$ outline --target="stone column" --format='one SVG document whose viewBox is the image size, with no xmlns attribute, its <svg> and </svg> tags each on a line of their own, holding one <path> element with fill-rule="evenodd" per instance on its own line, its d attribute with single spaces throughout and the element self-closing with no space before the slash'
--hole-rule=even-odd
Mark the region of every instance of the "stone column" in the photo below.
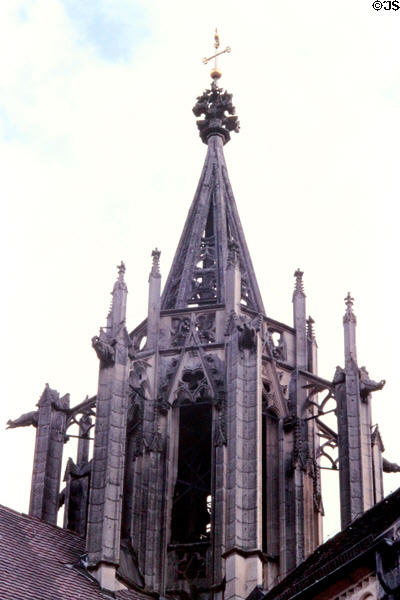
<svg viewBox="0 0 400 600">
<path fill-rule="evenodd" d="M 226 560 L 226 585 L 225 596 L 226 600 L 246 598 L 255 586 L 263 583 L 262 542 L 262 524 L 261 421 L 261 344 L 260 333 L 245 324 L 240 333 L 237 329 L 233 332 L 227 345 L 227 487 L 226 550 L 224 556 Z"/>
<path fill-rule="evenodd" d="M 47 383 L 38 404 L 38 418 L 31 489 L 29 514 L 52 524 L 56 524 L 58 511 L 63 448 L 65 440 L 67 413 L 69 406 L 69 394 L 65 395 L 60 399 L 58 392 L 51 389 Z"/>
<path fill-rule="evenodd" d="M 306 317 L 306 298 L 303 285 L 303 272 L 298 268 L 294 274 L 295 280 L 295 288 L 293 294 L 293 316 L 295 332 L 295 351 L 296 369 L 292 374 L 289 392 L 289 404 L 292 415 L 291 423 L 286 426 L 286 463 L 287 481 L 286 504 L 287 516 L 286 521 L 287 525 L 286 534 L 286 563 L 283 568 L 285 573 L 299 564 L 305 558 L 305 525 L 307 517 L 305 513 L 304 496 L 304 482 L 307 463 L 307 427 L 302 418 L 306 394 L 303 387 L 305 380 L 298 370 L 307 370 L 307 340 Z"/>
</svg>

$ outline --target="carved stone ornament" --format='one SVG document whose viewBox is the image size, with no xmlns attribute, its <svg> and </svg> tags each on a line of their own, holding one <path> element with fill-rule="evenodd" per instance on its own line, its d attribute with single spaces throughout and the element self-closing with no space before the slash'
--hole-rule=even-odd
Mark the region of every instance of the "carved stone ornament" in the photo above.
<svg viewBox="0 0 400 600">
<path fill-rule="evenodd" d="M 172 564 L 172 568 L 175 573 L 178 580 L 190 581 L 195 580 L 204 579 L 206 575 L 206 558 L 208 543 L 200 543 L 196 544 L 192 544 L 190 548 L 185 545 L 175 545 L 169 552 L 170 560 Z"/>
<path fill-rule="evenodd" d="M 205 359 L 208 365 L 208 371 L 211 376 L 215 390 L 214 405 L 217 412 L 217 420 L 215 432 L 214 443 L 215 446 L 219 447 L 227 444 L 227 405 L 224 381 L 223 367 L 218 356 L 211 353 L 207 353 Z"/>
<path fill-rule="evenodd" d="M 343 318 L 343 323 L 352 322 L 355 324 L 357 323 L 356 317 L 353 311 L 353 308 L 354 300 L 351 296 L 350 292 L 349 291 L 345 299 L 346 309 L 346 310 L 345 314 Z"/>
<path fill-rule="evenodd" d="M 100 336 L 94 336 L 92 339 L 92 346 L 94 349 L 103 366 L 109 366 L 114 364 L 115 358 L 115 348 L 112 341 L 106 338 L 105 334 L 100 333 Z"/>
<path fill-rule="evenodd" d="M 295 415 L 293 415 L 292 419 L 293 425 L 293 434 L 294 438 L 293 442 L 292 469 L 294 470 L 299 469 L 305 472 L 306 470 L 307 462 L 304 449 L 302 437 L 301 424 L 301 420 Z"/>
<path fill-rule="evenodd" d="M 377 382 L 369 378 L 369 374 L 364 365 L 359 371 L 360 383 L 360 393 L 362 398 L 366 398 L 372 392 L 381 390 L 384 386 L 387 381 L 383 380 Z"/>
<path fill-rule="evenodd" d="M 177 317 L 172 319 L 171 342 L 171 346 L 175 347 L 179 347 L 184 345 L 191 327 L 191 323 L 190 318 L 186 317 L 181 318 Z"/>
<path fill-rule="evenodd" d="M 200 314 L 196 315 L 195 328 L 198 334 L 199 339 L 201 343 L 206 344 L 215 342 L 215 313 L 207 312 L 209 313 Z"/>
<path fill-rule="evenodd" d="M 366 400 L 371 392 L 382 390 L 386 382 L 384 379 L 378 382 L 370 379 L 369 374 L 364 365 L 358 370 L 359 376 L 359 383 L 360 393 L 361 399 Z M 337 365 L 333 380 L 333 384 L 336 385 L 344 384 L 346 379 L 346 373 L 344 369 Z M 357 368 L 355 364 L 355 368 Z"/>
<path fill-rule="evenodd" d="M 230 139 L 230 131 L 238 132 L 240 128 L 238 118 L 235 114 L 235 108 L 232 103 L 232 95 L 217 86 L 216 82 L 213 81 L 210 89 L 205 90 L 201 96 L 197 97 L 197 101 L 192 111 L 197 118 L 204 114 L 204 118 L 197 121 L 200 136 L 203 142 L 207 144 L 208 137 L 212 135 L 220 135 L 226 144 Z"/>
<path fill-rule="evenodd" d="M 144 359 L 138 358 L 133 358 L 132 360 L 130 374 L 130 380 L 133 385 L 138 385 L 143 380 L 147 370 L 147 368 L 151 367 L 150 363 Z"/>
<path fill-rule="evenodd" d="M 237 265 L 239 260 L 239 246 L 236 241 L 232 240 L 228 240 L 228 256 L 227 267 L 233 267 Z"/>
<path fill-rule="evenodd" d="M 343 368 L 337 365 L 333 379 L 333 385 L 336 385 L 341 384 L 345 382 L 345 372 Z"/>
<path fill-rule="evenodd" d="M 128 406 L 127 421 L 127 431 L 133 442 L 134 451 L 133 449 L 134 457 L 140 456 L 143 452 L 144 447 L 143 440 L 143 426 L 144 404 L 144 391 L 142 387 L 139 391 L 131 390 L 129 398 L 130 401 Z"/>
<path fill-rule="evenodd" d="M 196 369 L 186 369 L 183 374 L 180 382 L 176 391 L 174 405 L 180 405 L 183 403 L 191 403 L 207 401 L 211 399 L 212 393 L 209 387 L 207 379 L 204 372 L 200 367 Z"/>
<path fill-rule="evenodd" d="M 287 357 L 287 349 L 285 339 L 283 334 L 280 330 L 279 332 L 274 329 L 268 328 L 267 338 L 266 345 L 267 345 L 271 355 L 277 360 L 282 361 L 286 361 Z M 279 334 L 279 339 L 275 339 L 272 334 Z"/>
<path fill-rule="evenodd" d="M 295 272 L 294 274 L 295 280 L 295 287 L 293 295 L 304 295 L 304 289 L 303 278 L 304 272 L 302 271 L 298 268 Z"/>
<path fill-rule="evenodd" d="M 400 472 L 400 466 L 396 463 L 389 462 L 387 459 L 383 458 L 383 472 L 388 473 L 395 473 Z"/>
<path fill-rule="evenodd" d="M 7 421 L 7 429 L 12 428 L 23 427 L 32 425 L 37 428 L 38 423 L 39 411 L 33 411 L 21 415 L 18 419 L 12 420 L 11 419 Z"/>
<path fill-rule="evenodd" d="M 269 409 L 276 405 L 276 397 L 275 393 L 271 390 L 271 387 L 269 382 L 263 381 L 262 404 L 262 410 L 263 414 L 267 413 Z"/>
<path fill-rule="evenodd" d="M 312 479 L 313 485 L 313 503 L 316 510 L 318 512 L 324 517 L 324 509 L 321 490 L 321 482 L 320 469 L 317 460 L 314 458 L 308 458 L 307 472 Z"/>
<path fill-rule="evenodd" d="M 173 359 L 168 365 L 165 372 L 165 375 L 161 378 L 156 406 L 159 413 L 165 416 L 171 407 L 171 405 L 168 400 L 170 391 L 171 381 L 176 370 L 178 363 L 177 359 Z"/>
<path fill-rule="evenodd" d="M 243 325 L 237 325 L 237 328 L 240 333 L 239 338 L 239 348 L 242 350 L 246 349 L 251 350 L 255 350 L 257 342 L 257 332 L 261 329 L 255 327 L 251 324 L 244 322 Z"/>
<path fill-rule="evenodd" d="M 233 310 L 232 310 L 229 315 L 226 321 L 224 332 L 224 335 L 227 336 L 231 335 L 235 330 L 236 329 L 238 324 L 239 324 L 239 318 L 235 311 Z"/>
</svg>

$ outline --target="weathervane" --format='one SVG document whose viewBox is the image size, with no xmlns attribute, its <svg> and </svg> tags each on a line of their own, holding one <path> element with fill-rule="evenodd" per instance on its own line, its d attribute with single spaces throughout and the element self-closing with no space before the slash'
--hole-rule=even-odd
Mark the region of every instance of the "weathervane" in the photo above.
<svg viewBox="0 0 400 600">
<path fill-rule="evenodd" d="M 219 36 L 216 28 L 214 38 L 215 42 L 214 43 L 214 47 L 217 52 L 212 56 L 203 58 L 203 63 L 206 64 L 211 60 L 214 59 L 214 67 L 210 73 L 211 77 L 214 81 L 221 77 L 222 73 L 218 68 L 218 56 L 222 55 L 222 54 L 231 52 L 231 49 L 228 45 L 223 51 L 217 51 L 220 45 Z"/>
</svg>

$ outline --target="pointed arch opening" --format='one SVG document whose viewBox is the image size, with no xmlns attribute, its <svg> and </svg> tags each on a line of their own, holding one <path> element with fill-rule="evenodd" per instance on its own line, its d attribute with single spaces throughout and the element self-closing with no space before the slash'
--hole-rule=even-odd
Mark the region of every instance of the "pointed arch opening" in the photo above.
<svg viewBox="0 0 400 600">
<path fill-rule="evenodd" d="M 173 498 L 171 525 L 171 544 L 191 544 L 208 541 L 211 533 L 211 507 L 212 503 L 211 476 L 212 424 L 212 407 L 205 395 L 198 403 L 182 402 L 178 408 L 179 414 L 178 468 Z"/>
<path fill-rule="evenodd" d="M 212 475 L 213 455 L 213 408 L 212 397 L 206 376 L 201 367 L 184 371 L 176 393 L 176 399 L 174 404 L 176 435 L 176 472 L 172 500 L 170 529 L 169 558 L 171 569 L 170 573 L 175 581 L 196 581 L 196 585 L 206 585 L 208 580 L 209 562 L 208 555 L 212 537 L 213 507 L 213 480 Z"/>
<path fill-rule="evenodd" d="M 275 407 L 271 405 L 272 394 L 270 383 L 263 381 L 263 403 L 262 426 L 262 547 L 264 552 L 272 558 L 277 559 L 279 555 L 279 520 L 280 516 L 279 499 L 280 498 L 279 489 L 279 415 Z"/>
</svg>

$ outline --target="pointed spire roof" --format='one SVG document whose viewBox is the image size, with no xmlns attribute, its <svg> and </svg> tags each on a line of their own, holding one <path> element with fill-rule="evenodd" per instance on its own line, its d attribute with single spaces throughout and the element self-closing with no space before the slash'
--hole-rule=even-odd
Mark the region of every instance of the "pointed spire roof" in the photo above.
<svg viewBox="0 0 400 600">
<path fill-rule="evenodd" d="M 162 310 L 193 306 L 207 306 L 225 302 L 225 273 L 233 242 L 236 246 L 239 267 L 241 272 L 242 304 L 258 312 L 265 312 L 228 176 L 223 150 L 223 146 L 230 140 L 230 131 L 239 131 L 239 125 L 232 102 L 232 95 L 217 86 L 215 78 L 210 88 L 198 97 L 193 111 L 196 116 L 205 116 L 197 121 L 201 139 L 209 147 L 196 193 L 191 206 L 162 296 Z"/>
<path fill-rule="evenodd" d="M 112 292 L 111 291 L 112 299 L 110 309 L 107 318 L 107 333 L 112 336 L 116 334 L 115 333 L 120 327 L 121 323 L 125 323 L 126 313 L 127 287 L 124 278 L 126 268 L 124 262 L 122 261 L 117 268 L 118 272 L 118 276 L 114 284 Z"/>
</svg>

